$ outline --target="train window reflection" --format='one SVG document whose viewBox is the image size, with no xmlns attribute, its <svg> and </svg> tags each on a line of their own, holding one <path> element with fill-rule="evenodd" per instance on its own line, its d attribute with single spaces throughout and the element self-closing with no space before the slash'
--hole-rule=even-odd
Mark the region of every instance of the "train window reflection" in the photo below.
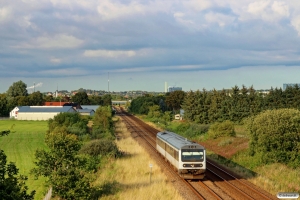
<svg viewBox="0 0 300 200">
<path fill-rule="evenodd" d="M 195 150 L 182 150 L 182 154 L 181 158 L 183 159 L 180 159 L 184 162 L 196 162 L 203 161 L 203 150 L 197 150 L 193 149 Z"/>
</svg>

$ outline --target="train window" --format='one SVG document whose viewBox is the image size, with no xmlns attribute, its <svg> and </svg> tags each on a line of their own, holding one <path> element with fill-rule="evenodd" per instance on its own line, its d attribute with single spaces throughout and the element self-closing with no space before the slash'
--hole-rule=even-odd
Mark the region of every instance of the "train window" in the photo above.
<svg viewBox="0 0 300 200">
<path fill-rule="evenodd" d="M 164 142 L 162 141 L 158 138 L 157 139 L 157 144 L 164 149 Z"/>
<path fill-rule="evenodd" d="M 175 152 L 174 154 L 175 150 L 170 146 L 168 144 L 166 150 L 168 154 L 170 154 L 173 158 L 174 156 Z"/>
<path fill-rule="evenodd" d="M 182 149 L 181 158 L 182 161 L 185 162 L 200 162 L 204 160 L 204 154 L 203 150 L 199 149 Z"/>
<path fill-rule="evenodd" d="M 175 150 L 175 158 L 178 162 L 179 158 L 179 154 L 178 151 Z"/>
</svg>

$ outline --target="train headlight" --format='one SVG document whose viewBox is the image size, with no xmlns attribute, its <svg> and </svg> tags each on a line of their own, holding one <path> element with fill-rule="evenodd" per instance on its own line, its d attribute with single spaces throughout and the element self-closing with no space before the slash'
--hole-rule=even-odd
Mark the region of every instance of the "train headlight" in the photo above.
<svg viewBox="0 0 300 200">
<path fill-rule="evenodd" d="M 190 168 L 199 167 L 203 167 L 203 164 L 183 164 L 183 167 L 192 167 Z"/>
</svg>

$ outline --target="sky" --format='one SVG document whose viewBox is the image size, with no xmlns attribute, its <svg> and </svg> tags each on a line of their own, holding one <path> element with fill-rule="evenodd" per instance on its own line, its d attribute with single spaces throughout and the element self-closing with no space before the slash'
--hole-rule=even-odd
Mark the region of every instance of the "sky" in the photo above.
<svg viewBox="0 0 300 200">
<path fill-rule="evenodd" d="M 182 87 L 184 91 L 208 89 L 225 89 L 233 87 L 252 86 L 256 89 L 280 88 L 285 83 L 300 83 L 300 1 L 296 0 L 238 0 L 103 0 L 0 0 L 0 93 L 6 92 L 13 83 L 21 80 L 26 83 L 29 89 L 36 84 L 36 90 L 43 92 L 59 90 L 75 90 L 80 88 L 96 90 L 123 91 L 137 90 L 163 92 L 165 88 L 165 82 L 170 86 Z"/>
</svg>

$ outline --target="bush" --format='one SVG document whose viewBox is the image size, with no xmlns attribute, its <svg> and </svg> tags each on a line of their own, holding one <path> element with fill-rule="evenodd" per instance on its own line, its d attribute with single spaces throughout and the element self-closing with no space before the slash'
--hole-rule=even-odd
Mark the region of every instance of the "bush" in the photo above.
<svg viewBox="0 0 300 200">
<path fill-rule="evenodd" d="M 183 135 L 189 138 L 194 138 L 200 135 L 204 134 L 208 132 L 210 126 L 208 125 L 202 124 L 204 125 L 200 124 L 201 125 L 197 124 L 191 124 L 188 129 L 187 129 Z"/>
<path fill-rule="evenodd" d="M 48 123 L 50 133 L 51 132 L 57 127 L 59 126 L 63 126 L 68 127 L 74 125 L 77 127 L 82 128 L 86 128 L 87 126 L 88 120 L 86 119 L 82 119 L 80 114 L 76 112 L 77 113 L 61 113 L 55 116 L 54 117 L 54 118 L 49 120 Z"/>
<path fill-rule="evenodd" d="M 87 132 L 86 128 L 83 129 L 79 127 L 73 126 L 71 126 L 67 128 L 67 130 L 70 134 L 74 134 L 78 136 L 81 136 L 87 134 Z"/>
<path fill-rule="evenodd" d="M 208 134 L 210 138 L 214 138 L 214 139 L 219 137 L 228 136 L 235 136 L 236 134 L 234 130 L 234 123 L 228 120 L 227 120 L 223 122 L 217 122 L 211 125 L 209 129 Z"/>
<path fill-rule="evenodd" d="M 176 132 L 182 134 L 184 133 L 189 129 L 190 125 L 189 123 L 183 123 L 179 125 L 174 132 Z"/>
<path fill-rule="evenodd" d="M 294 167 L 298 165 L 299 167 L 300 155 L 300 111 L 295 109 L 279 109 L 277 110 L 269 110 L 262 113 L 252 118 L 248 121 L 247 127 L 250 133 L 251 140 L 250 145 L 250 154 L 253 155 L 257 154 L 261 154 L 261 158 L 263 163 L 275 163 L 273 162 L 289 163 L 289 165 Z"/>
<path fill-rule="evenodd" d="M 101 164 L 101 160 L 102 156 L 101 155 L 97 156 L 93 156 L 86 154 L 81 154 L 79 155 L 80 159 L 84 161 L 84 168 L 87 172 L 88 171 L 96 172 L 98 168 L 99 168 Z"/>
<path fill-rule="evenodd" d="M 117 146 L 114 141 L 107 139 L 103 139 L 99 140 L 93 140 L 86 144 L 80 149 L 79 153 L 91 155 L 89 156 L 96 156 L 100 155 L 104 156 L 119 155 L 120 153 Z"/>
<path fill-rule="evenodd" d="M 91 139 L 100 139 L 104 138 L 113 140 L 114 138 L 115 140 L 114 132 L 111 130 L 106 130 L 102 128 L 104 127 L 98 126 L 93 126 L 93 128 L 91 132 L 91 136 L 90 134 Z"/>
</svg>

